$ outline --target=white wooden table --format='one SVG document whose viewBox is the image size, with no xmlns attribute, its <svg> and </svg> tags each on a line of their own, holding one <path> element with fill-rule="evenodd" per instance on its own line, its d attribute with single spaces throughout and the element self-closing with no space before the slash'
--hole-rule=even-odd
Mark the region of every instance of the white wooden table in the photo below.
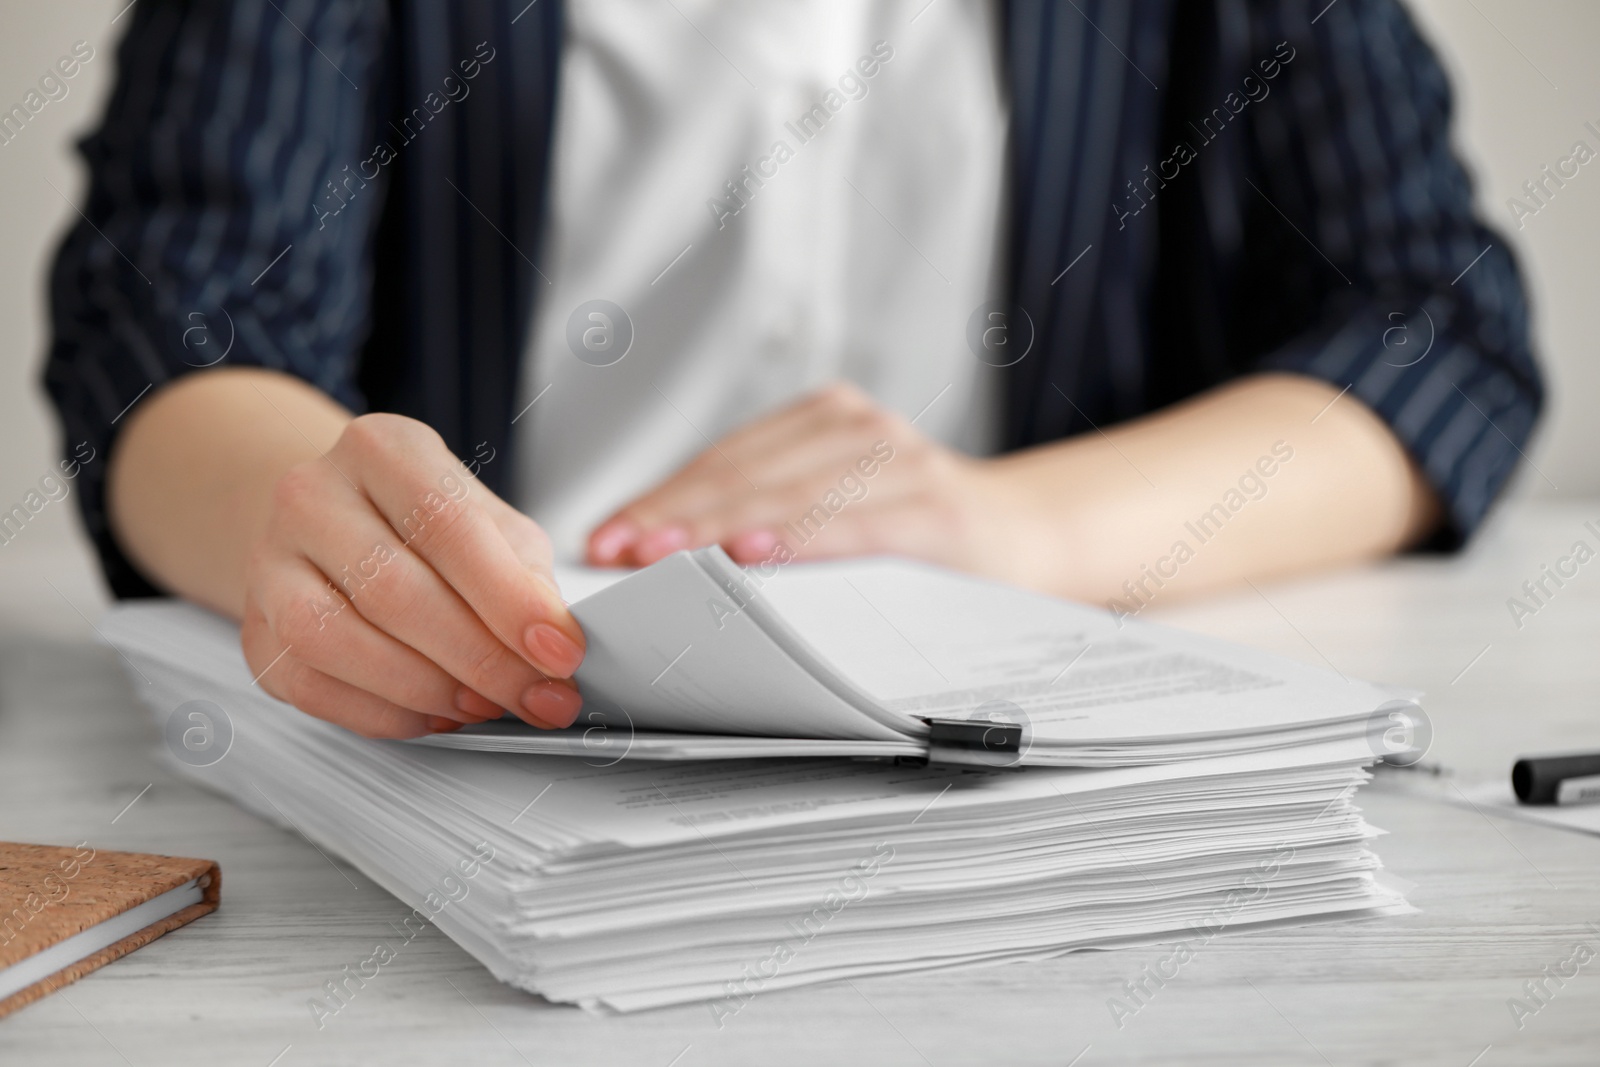
<svg viewBox="0 0 1600 1067">
<path fill-rule="evenodd" d="M 607 1064 L 690 1067 L 707 1064 L 1100 1064 L 1119 1063 L 1503 1065 L 1600 1063 L 1600 959 L 1585 968 L 1518 1029 L 1507 1004 L 1540 969 L 1568 958 L 1579 938 L 1600 947 L 1600 840 L 1419 799 L 1394 775 L 1362 792 L 1370 820 L 1391 832 L 1376 847 L 1391 871 L 1414 884 L 1415 917 L 1219 935 L 1119 1031 L 1106 1003 L 1159 949 L 1082 953 L 1049 962 L 866 980 L 761 995 L 719 1030 L 705 1006 L 599 1018 L 501 986 L 435 929 L 421 935 L 320 1032 L 306 1002 L 343 964 L 362 958 L 407 909 L 354 870 L 173 776 L 160 761 L 156 728 L 136 703 L 117 657 L 92 640 L 98 595 L 78 556 L 20 541 L 0 551 L 0 838 L 208 856 L 224 869 L 223 908 L 0 1023 L 0 1064 L 208 1063 L 287 1067 L 340 1063 Z M 1433 755 L 1463 781 L 1505 774 L 1518 752 L 1600 745 L 1600 560 L 1588 566 L 1518 631 L 1505 602 L 1580 537 L 1596 543 L 1581 522 L 1600 519 L 1600 503 L 1520 506 L 1504 513 L 1465 559 L 1412 560 L 1155 612 L 1158 617 L 1369 677 L 1424 688 L 1436 733 Z"/>
</svg>

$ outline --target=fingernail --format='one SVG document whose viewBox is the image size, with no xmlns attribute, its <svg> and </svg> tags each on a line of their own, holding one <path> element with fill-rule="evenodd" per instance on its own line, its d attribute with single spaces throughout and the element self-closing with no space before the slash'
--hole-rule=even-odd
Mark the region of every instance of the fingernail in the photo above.
<svg viewBox="0 0 1600 1067">
<path fill-rule="evenodd" d="M 540 623 L 529 627 L 525 634 L 525 642 L 531 654 L 552 673 L 560 677 L 570 677 L 583 659 L 583 649 L 559 629 L 547 623 Z"/>
<path fill-rule="evenodd" d="M 730 556 L 740 563 L 764 561 L 773 553 L 779 542 L 777 535 L 771 531 L 762 529 L 743 532 L 729 542 Z"/>
<path fill-rule="evenodd" d="M 482 719 L 498 718 L 503 710 L 494 702 L 467 687 L 463 686 L 458 689 L 454 703 L 456 708 L 465 714 Z"/>
<path fill-rule="evenodd" d="M 573 689 L 564 685 L 549 683 L 538 683 L 531 687 L 522 696 L 522 706 L 538 724 L 550 728 L 564 728 L 570 726 L 576 719 L 582 704 L 582 697 Z"/>
<path fill-rule="evenodd" d="M 635 560 L 641 565 L 648 565 L 675 552 L 688 547 L 690 541 L 689 532 L 684 526 L 671 525 L 652 530 L 640 537 L 634 548 Z"/>
<path fill-rule="evenodd" d="M 446 718 L 435 716 L 429 716 L 425 719 L 430 729 L 435 732 L 449 732 L 460 728 L 464 724 L 460 722 Z"/>
<path fill-rule="evenodd" d="M 625 549 L 629 547 L 637 538 L 638 532 L 631 522 L 618 521 L 602 526 L 594 535 L 591 542 L 591 555 L 597 563 L 606 564 L 615 563 Z"/>
</svg>

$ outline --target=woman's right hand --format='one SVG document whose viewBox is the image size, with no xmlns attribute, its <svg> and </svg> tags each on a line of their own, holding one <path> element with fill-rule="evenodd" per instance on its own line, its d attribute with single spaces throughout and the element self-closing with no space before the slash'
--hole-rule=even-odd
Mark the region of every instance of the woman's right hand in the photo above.
<svg viewBox="0 0 1600 1067">
<path fill-rule="evenodd" d="M 505 708 L 536 727 L 561 728 L 574 722 L 582 702 L 571 679 L 585 651 L 582 631 L 562 600 L 552 577 L 550 543 L 540 527 L 478 482 L 430 427 L 400 415 L 374 414 L 352 419 L 324 457 L 300 463 L 276 480 L 264 532 L 248 556 L 242 630 L 244 656 L 262 689 L 306 712 L 370 737 L 412 737 L 498 717 Z"/>
</svg>

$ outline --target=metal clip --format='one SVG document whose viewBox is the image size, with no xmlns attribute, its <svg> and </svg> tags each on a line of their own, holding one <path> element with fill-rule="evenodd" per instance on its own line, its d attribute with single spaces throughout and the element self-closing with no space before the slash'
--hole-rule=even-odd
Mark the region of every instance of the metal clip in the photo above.
<svg viewBox="0 0 1600 1067">
<path fill-rule="evenodd" d="M 986 720 L 924 719 L 930 727 L 927 759 L 930 764 L 957 764 L 992 767 L 1012 767 L 1020 761 L 1023 732 L 1022 724 Z"/>
</svg>

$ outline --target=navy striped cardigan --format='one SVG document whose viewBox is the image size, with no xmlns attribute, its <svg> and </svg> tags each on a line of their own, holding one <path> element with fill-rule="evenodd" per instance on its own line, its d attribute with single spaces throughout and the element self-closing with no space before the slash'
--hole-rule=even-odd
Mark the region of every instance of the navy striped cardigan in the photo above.
<svg viewBox="0 0 1600 1067">
<path fill-rule="evenodd" d="M 1005 298 L 1034 337 L 1028 356 L 1006 370 L 1003 427 L 1008 448 L 1045 442 L 1149 411 L 1250 371 L 1287 370 L 1324 379 L 1374 408 L 1419 463 L 1446 506 L 1437 548 L 1461 544 L 1512 474 L 1543 401 L 1530 348 L 1526 301 L 1506 242 L 1472 217 L 1468 178 L 1448 147 L 1450 93 L 1439 63 L 1395 0 L 1076 0 L 1012 0 L 1003 7 L 1004 72 L 1011 113 Z M 397 411 L 431 423 L 460 455 L 498 454 L 482 475 L 493 488 L 509 484 L 512 405 L 532 309 L 547 284 L 537 269 L 563 22 L 560 0 L 143 0 L 130 11 L 105 122 L 81 144 L 91 177 L 83 221 L 67 234 L 49 281 L 53 333 L 44 380 L 62 419 L 66 454 L 82 459 L 79 500 L 115 595 L 155 591 L 118 549 L 105 515 L 105 462 L 125 413 L 162 383 L 215 361 L 275 368 L 302 377 L 356 410 Z"/>
</svg>

